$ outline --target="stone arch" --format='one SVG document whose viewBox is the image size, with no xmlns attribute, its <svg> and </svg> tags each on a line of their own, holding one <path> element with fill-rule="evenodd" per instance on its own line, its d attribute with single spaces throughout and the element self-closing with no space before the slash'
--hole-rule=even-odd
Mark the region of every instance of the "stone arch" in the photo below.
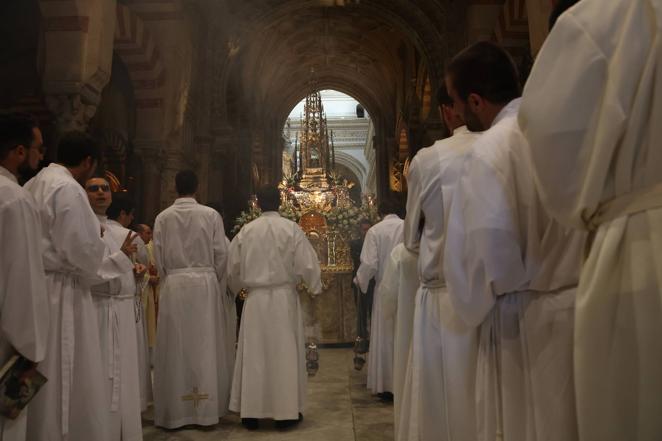
<svg viewBox="0 0 662 441">
<path fill-rule="evenodd" d="M 367 176 L 368 172 L 363 164 L 356 158 L 350 154 L 340 151 L 336 151 L 335 155 L 336 159 L 336 163 L 345 167 L 350 170 L 357 180 L 356 184 L 359 185 L 362 191 L 366 190 Z"/>
<path fill-rule="evenodd" d="M 149 29 L 138 15 L 127 6 L 118 2 L 116 10 L 116 23 L 114 41 L 114 50 L 126 66 L 134 88 L 137 124 L 136 131 L 138 137 L 150 139 L 154 137 L 151 132 L 156 132 L 160 129 L 159 125 L 150 124 L 156 117 L 159 123 L 163 123 L 164 88 L 166 73 L 157 44 Z"/>
</svg>

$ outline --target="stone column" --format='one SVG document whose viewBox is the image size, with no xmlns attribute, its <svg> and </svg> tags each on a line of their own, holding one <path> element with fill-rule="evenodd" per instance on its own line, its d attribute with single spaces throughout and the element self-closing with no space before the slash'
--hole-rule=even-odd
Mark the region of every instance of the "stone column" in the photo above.
<svg viewBox="0 0 662 441">
<path fill-rule="evenodd" d="M 227 164 L 227 157 L 224 151 L 215 149 L 211 151 L 208 167 L 207 196 L 210 202 L 223 202 L 224 186 L 224 174 L 225 174 L 231 171 L 231 164 Z"/>
<path fill-rule="evenodd" d="M 161 145 L 160 141 L 154 141 L 138 140 L 134 142 L 136 153 L 142 157 L 143 168 L 142 173 L 143 173 L 142 182 L 143 180 L 142 209 L 143 215 L 146 220 L 153 222 L 156 216 L 161 210 L 160 202 L 161 186 L 161 175 L 163 167 L 163 156 L 160 149 Z"/>
<path fill-rule="evenodd" d="M 196 165 L 195 169 L 198 176 L 199 184 L 197 197 L 199 202 L 206 204 L 210 202 L 216 202 L 216 200 L 211 197 L 209 193 L 210 183 L 209 185 L 211 171 L 212 145 L 213 139 L 209 136 L 200 135 L 194 137 L 195 150 L 198 152 L 196 156 Z"/>
<path fill-rule="evenodd" d="M 160 210 L 162 210 L 171 205 L 178 196 L 176 192 L 175 181 L 176 174 L 180 171 L 186 168 L 184 159 L 181 151 L 168 150 L 164 152 L 163 159 L 163 165 L 161 173 Z"/>
<path fill-rule="evenodd" d="M 228 127 L 218 127 L 213 130 L 212 141 L 210 148 L 210 160 L 208 166 L 208 196 L 210 201 L 217 202 L 222 202 L 226 205 L 224 200 L 225 188 L 230 189 L 235 186 L 237 171 L 234 162 L 233 148 L 236 144 L 236 140 L 233 130 Z"/>
</svg>

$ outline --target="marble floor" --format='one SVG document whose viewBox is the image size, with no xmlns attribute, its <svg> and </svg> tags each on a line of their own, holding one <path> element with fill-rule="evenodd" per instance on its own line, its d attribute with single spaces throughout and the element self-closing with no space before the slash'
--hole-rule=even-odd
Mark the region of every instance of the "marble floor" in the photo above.
<svg viewBox="0 0 662 441">
<path fill-rule="evenodd" d="M 316 376 L 308 380 L 308 403 L 303 422 L 295 428 L 280 432 L 269 422 L 262 422 L 259 430 L 252 432 L 242 428 L 238 415 L 228 415 L 221 420 L 220 424 L 204 430 L 186 430 L 167 431 L 156 428 L 148 420 L 144 421 L 144 441 L 203 441 L 218 440 L 241 441 L 245 440 L 278 441 L 310 440 L 315 441 L 389 441 L 393 439 L 393 404 L 382 403 L 376 396 L 372 396 L 366 389 L 366 368 L 359 372 L 353 369 L 353 352 L 349 349 L 321 349 L 320 354 L 320 369 Z"/>
</svg>

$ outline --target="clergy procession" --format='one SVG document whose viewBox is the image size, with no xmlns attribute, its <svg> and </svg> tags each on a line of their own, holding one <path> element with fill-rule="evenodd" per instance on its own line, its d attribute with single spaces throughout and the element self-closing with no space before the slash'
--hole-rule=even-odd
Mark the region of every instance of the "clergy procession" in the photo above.
<svg viewBox="0 0 662 441">
<path fill-rule="evenodd" d="M 549 20 L 550 31 L 525 82 L 509 52 L 487 40 L 470 45 L 444 63 L 443 81 L 436 94 L 437 112 L 450 136 L 416 152 L 406 169 L 407 202 L 384 196 L 379 203 L 380 220 L 369 228 L 362 218 L 363 239 L 353 244 L 355 300 L 362 314 L 356 334 L 368 343 L 366 388 L 381 402 L 393 406 L 393 440 L 404 441 L 662 441 L 662 77 L 662 0 L 559 0 Z M 0 113 L 0 365 L 0 439 L 20 441 L 142 441 L 144 423 L 151 411 L 155 427 L 169 430 L 215 426 L 231 412 L 252 432 L 272 419 L 277 430 L 291 430 L 305 420 L 308 379 L 302 296 L 326 295 L 317 251 L 300 225 L 281 214 L 282 192 L 275 184 L 255 188 L 259 216 L 241 227 L 230 241 L 220 211 L 200 203 L 198 174 L 190 170 L 179 171 L 171 184 L 178 197 L 149 224 L 135 222 L 135 202 L 125 193 L 111 191 L 112 182 L 102 171 L 101 147 L 90 134 L 74 130 L 60 135 L 54 161 L 40 169 L 46 150 L 38 121 L 24 113 Z"/>
</svg>

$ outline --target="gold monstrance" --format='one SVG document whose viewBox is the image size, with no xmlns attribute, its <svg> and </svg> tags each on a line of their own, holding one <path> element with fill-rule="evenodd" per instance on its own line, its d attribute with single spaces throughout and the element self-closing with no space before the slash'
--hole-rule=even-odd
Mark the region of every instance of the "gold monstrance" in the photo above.
<svg viewBox="0 0 662 441">
<path fill-rule="evenodd" d="M 286 179 L 281 187 L 284 207 L 301 213 L 299 224 L 306 233 L 317 252 L 324 273 L 340 273 L 351 272 L 352 267 L 347 234 L 329 223 L 329 213 L 339 210 L 352 208 L 353 204 L 349 196 L 349 189 L 345 183 L 341 183 L 335 170 L 335 151 L 332 137 L 329 133 L 320 91 L 316 91 L 306 97 L 301 123 L 300 135 L 295 146 L 293 158 L 293 175 L 288 183 Z"/>
</svg>

